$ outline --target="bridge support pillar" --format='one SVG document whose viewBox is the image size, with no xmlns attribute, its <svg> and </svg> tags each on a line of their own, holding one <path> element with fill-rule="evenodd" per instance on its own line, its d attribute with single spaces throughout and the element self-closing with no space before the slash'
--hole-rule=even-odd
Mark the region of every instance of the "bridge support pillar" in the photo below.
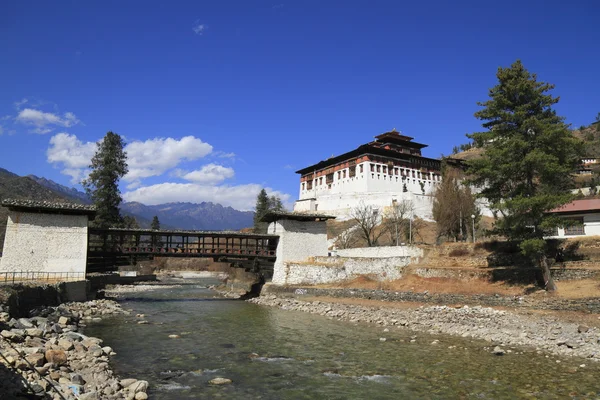
<svg viewBox="0 0 600 400">
<path fill-rule="evenodd" d="M 283 284 L 286 280 L 286 263 L 291 262 L 301 262 L 306 260 L 310 257 L 321 256 L 328 256 L 328 250 L 326 221 L 336 217 L 318 214 L 291 213 L 269 212 L 261 219 L 265 222 L 269 222 L 267 233 L 279 235 L 279 239 L 276 254 L 276 260 L 273 273 L 272 283 L 277 284 Z"/>
</svg>

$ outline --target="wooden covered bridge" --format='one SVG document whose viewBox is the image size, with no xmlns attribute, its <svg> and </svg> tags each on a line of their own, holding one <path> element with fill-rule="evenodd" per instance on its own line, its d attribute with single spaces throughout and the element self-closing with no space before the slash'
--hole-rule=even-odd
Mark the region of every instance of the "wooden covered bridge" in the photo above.
<svg viewBox="0 0 600 400">
<path fill-rule="evenodd" d="M 156 257 L 198 257 L 211 258 L 217 261 L 229 262 L 237 266 L 263 270 L 272 268 L 275 261 L 279 236 L 271 234 L 248 234 L 240 232 L 214 231 L 150 230 L 145 229 L 88 228 L 87 272 L 97 272 L 115 270 L 121 265 L 127 265 L 137 261 L 152 259 Z"/>
</svg>

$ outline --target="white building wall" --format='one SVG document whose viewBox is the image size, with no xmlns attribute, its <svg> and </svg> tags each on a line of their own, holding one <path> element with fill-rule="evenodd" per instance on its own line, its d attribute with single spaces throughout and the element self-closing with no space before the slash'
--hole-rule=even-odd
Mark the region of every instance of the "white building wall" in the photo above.
<svg viewBox="0 0 600 400">
<path fill-rule="evenodd" d="M 269 224 L 267 233 L 280 235 L 276 253 L 276 259 L 272 281 L 275 284 L 282 284 L 285 276 L 284 264 L 288 262 L 301 262 L 306 261 L 309 257 L 320 256 L 328 256 L 328 250 L 326 226 L 326 221 L 300 221 L 283 219 Z"/>
<path fill-rule="evenodd" d="M 84 215 L 66 215 L 20 212 L 11 211 L 8 217 L 3 252 L 0 265 L 0 272 L 22 271 L 51 272 L 70 272 L 85 273 L 86 267 L 88 231 L 87 232 L 88 217 Z"/>
<path fill-rule="evenodd" d="M 390 174 L 387 165 L 368 162 L 362 162 L 356 166 L 356 177 L 349 177 L 349 168 L 334 172 L 334 178 L 332 184 L 327 184 L 325 176 L 317 177 L 312 180 L 313 188 L 308 191 L 306 182 L 301 182 L 299 199 L 294 206 L 294 211 L 306 211 L 321 212 L 341 217 L 348 216 L 351 210 L 362 202 L 380 210 L 393 204 L 393 201 L 411 200 L 415 208 L 415 216 L 429 220 L 432 219 L 432 195 L 436 186 L 440 184 L 440 176 L 432 173 L 422 173 L 418 170 L 412 169 L 398 168 L 398 175 Z M 403 181 L 402 171 L 406 175 Z"/>
<path fill-rule="evenodd" d="M 583 217 L 583 222 L 585 235 L 565 235 L 565 228 L 558 228 L 558 236 L 553 236 L 556 238 L 565 238 L 587 236 L 600 236 L 600 213 L 592 213 L 588 214 L 570 215 L 564 218 L 579 218 Z"/>
</svg>

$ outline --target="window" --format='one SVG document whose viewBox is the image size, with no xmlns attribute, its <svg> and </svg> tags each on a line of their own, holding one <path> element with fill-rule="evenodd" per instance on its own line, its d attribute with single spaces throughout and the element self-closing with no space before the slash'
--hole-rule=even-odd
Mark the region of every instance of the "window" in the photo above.
<svg viewBox="0 0 600 400">
<path fill-rule="evenodd" d="M 413 169 L 412 173 L 412 177 L 415 178 L 415 172 Z"/>
<path fill-rule="evenodd" d="M 349 177 L 354 177 L 356 174 L 356 166 L 353 166 L 349 167 Z"/>
<path fill-rule="evenodd" d="M 374 166 L 375 165 L 371 164 L 370 165 L 371 172 L 374 172 Z"/>
<path fill-rule="evenodd" d="M 387 172 L 387 167 L 385 166 L 383 166 L 383 173 L 386 174 Z"/>
<path fill-rule="evenodd" d="M 376 166 L 376 170 L 378 173 L 381 172 L 381 167 L 382 166 L 378 165 Z"/>
<path fill-rule="evenodd" d="M 394 168 L 394 175 L 398 175 L 398 168 Z"/>
<path fill-rule="evenodd" d="M 343 178 L 346 178 L 346 170 L 343 170 Z"/>
<path fill-rule="evenodd" d="M 306 190 L 305 189 L 305 183 L 303 182 L 301 186 L 302 187 L 302 191 Z"/>
<path fill-rule="evenodd" d="M 363 164 L 359 165 L 359 172 L 362 173 L 363 173 L 363 165 L 361 165 Z"/>
<path fill-rule="evenodd" d="M 319 185 L 322 185 L 323 182 L 323 178 L 321 176 L 319 179 Z"/>
<path fill-rule="evenodd" d="M 334 174 L 332 173 L 326 175 L 326 182 L 327 184 L 331 184 L 333 182 L 334 178 Z"/>
<path fill-rule="evenodd" d="M 313 186 L 313 182 L 314 181 L 310 180 L 306 182 L 307 184 L 307 190 L 312 190 Z"/>
<path fill-rule="evenodd" d="M 583 218 L 573 218 L 569 220 L 572 221 L 576 224 L 567 227 L 566 226 L 564 230 L 565 232 L 565 236 L 578 235 L 585 235 L 585 231 L 583 222 Z"/>
<path fill-rule="evenodd" d="M 341 171 L 338 171 L 337 174 L 338 181 L 340 179 L 341 175 Z"/>
</svg>

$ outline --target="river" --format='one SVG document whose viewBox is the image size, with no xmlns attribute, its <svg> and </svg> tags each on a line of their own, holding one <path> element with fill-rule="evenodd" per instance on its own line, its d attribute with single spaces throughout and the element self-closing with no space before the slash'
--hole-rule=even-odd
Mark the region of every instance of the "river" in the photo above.
<svg viewBox="0 0 600 400">
<path fill-rule="evenodd" d="M 124 378 L 131 377 L 150 381 L 150 399 L 431 399 L 600 398 L 600 366 L 581 359 L 541 355 L 526 349 L 515 349 L 502 357 L 491 354 L 490 343 L 442 335 L 418 334 L 407 329 L 392 328 L 387 332 L 381 327 L 337 321 L 322 316 L 259 306 L 242 301 L 223 298 L 205 287 L 210 280 L 186 281 L 185 285 L 129 294 L 119 301 L 123 308 L 132 310 L 132 315 L 107 318 L 100 322 L 91 323 L 84 329 L 86 334 L 99 337 L 117 353 L 111 360 L 114 371 Z M 234 383 L 218 386 L 207 383 L 215 377 L 230 378 Z M 148 320 L 148 324 L 137 324 L 140 319 Z M 135 314 L 146 314 L 141 319 Z"/>
</svg>

